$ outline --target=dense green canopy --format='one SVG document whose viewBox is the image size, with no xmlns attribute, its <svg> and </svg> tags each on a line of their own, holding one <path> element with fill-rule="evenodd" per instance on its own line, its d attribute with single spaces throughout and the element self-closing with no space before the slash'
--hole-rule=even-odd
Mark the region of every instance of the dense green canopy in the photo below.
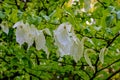
<svg viewBox="0 0 120 80">
<path fill-rule="evenodd" d="M 111 80 L 119 80 L 120 78 L 120 20 L 120 0 L 0 0 L 0 80 Z"/>
</svg>

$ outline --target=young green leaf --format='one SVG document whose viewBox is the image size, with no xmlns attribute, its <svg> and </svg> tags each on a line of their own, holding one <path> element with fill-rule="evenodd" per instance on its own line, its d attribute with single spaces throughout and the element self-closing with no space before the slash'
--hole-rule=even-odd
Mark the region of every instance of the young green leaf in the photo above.
<svg viewBox="0 0 120 80">
<path fill-rule="evenodd" d="M 52 36 L 52 35 L 49 29 L 48 28 L 44 28 L 46 29 L 43 29 L 43 33 L 44 32 L 49 35 Z"/>
</svg>

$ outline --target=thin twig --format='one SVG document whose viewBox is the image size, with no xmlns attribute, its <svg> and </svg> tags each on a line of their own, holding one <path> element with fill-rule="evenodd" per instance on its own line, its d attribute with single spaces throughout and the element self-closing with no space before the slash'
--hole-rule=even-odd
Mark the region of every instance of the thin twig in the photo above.
<svg viewBox="0 0 120 80">
<path fill-rule="evenodd" d="M 39 79 L 40 80 L 42 79 L 38 76 L 32 73 L 28 72 L 24 69 L 23 70 L 30 75 L 35 77 Z"/>
<path fill-rule="evenodd" d="M 4 59 L 5 58 L 0 57 L 0 59 L 1 59 L 8 64 L 11 64 L 9 62 Z"/>
<path fill-rule="evenodd" d="M 99 0 L 97 0 L 106 10 L 107 6 L 103 5 L 105 4 Z"/>
<path fill-rule="evenodd" d="M 15 3 L 18 9 L 20 9 L 20 7 L 17 2 L 17 0 L 15 0 Z"/>
<path fill-rule="evenodd" d="M 99 72 L 107 68 L 116 63 L 120 61 L 120 59 L 118 59 L 116 60 L 110 64 L 103 68 L 98 71 Z"/>
<path fill-rule="evenodd" d="M 98 72 L 99 72 L 97 68 L 98 66 L 97 65 L 99 61 L 99 56 L 98 56 L 96 61 L 95 64 L 95 73 L 94 73 L 92 78 L 89 80 L 93 80 L 96 76 Z M 115 40 L 120 34 L 120 30 L 117 34 L 116 32 L 115 38 L 114 36 L 113 39 L 110 40 L 107 44 L 106 48 L 108 48 Z"/>
<path fill-rule="evenodd" d="M 113 39 L 109 41 L 108 42 L 107 46 L 105 47 L 107 48 L 111 45 L 120 34 L 120 30 L 117 34 L 116 32 L 115 38 L 114 36 Z"/>
<path fill-rule="evenodd" d="M 118 73 L 120 72 L 120 69 L 118 69 L 118 70 L 109 76 L 106 80 L 109 80 Z"/>
</svg>

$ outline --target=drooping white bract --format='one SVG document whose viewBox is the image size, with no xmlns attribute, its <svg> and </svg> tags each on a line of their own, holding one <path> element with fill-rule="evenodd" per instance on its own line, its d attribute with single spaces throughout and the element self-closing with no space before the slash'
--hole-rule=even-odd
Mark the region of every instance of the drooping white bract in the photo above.
<svg viewBox="0 0 120 80">
<path fill-rule="evenodd" d="M 104 63 L 104 56 L 107 51 L 107 48 L 105 47 L 101 49 L 99 54 L 99 58 L 102 64 Z"/>
<path fill-rule="evenodd" d="M 27 28 L 26 26 L 25 30 L 26 28 L 28 32 L 26 34 L 26 39 L 25 37 L 26 40 L 25 41 L 28 45 L 28 50 L 30 47 L 30 45 L 31 47 L 34 42 L 36 33 L 36 29 L 34 25 L 32 25 L 26 24 Z"/>
<path fill-rule="evenodd" d="M 17 28 L 15 35 L 16 33 L 16 40 L 20 45 L 20 46 L 24 43 L 26 39 L 26 35 L 24 34 L 26 34 L 26 30 L 24 29 L 28 26 L 24 26 L 26 25 L 22 22 L 24 21 L 20 21 L 18 22 L 15 24 L 14 24 L 13 28 Z M 28 30 L 28 29 L 27 28 L 27 30 Z"/>
<path fill-rule="evenodd" d="M 16 41 L 21 45 L 25 43 L 25 41 L 28 45 L 28 50 L 30 47 L 30 45 L 31 47 L 35 40 L 36 48 L 37 50 L 41 50 L 42 49 L 46 52 L 47 56 L 48 59 L 49 53 L 48 48 L 46 46 L 46 42 L 45 37 L 43 33 L 44 30 L 37 30 L 34 25 L 29 25 L 28 23 L 24 24 L 23 21 L 20 21 L 16 23 L 13 27 L 13 28 L 17 28 L 16 31 Z M 49 28 L 48 30 L 47 27 L 45 31 L 49 34 L 51 35 L 50 30 L 49 32 Z"/>
<path fill-rule="evenodd" d="M 31 27 L 28 23 L 24 24 L 23 21 L 20 21 L 16 23 L 13 27 L 13 28 L 17 28 L 16 33 L 16 41 L 21 45 L 26 42 L 28 44 L 28 48 L 29 50 L 30 45 L 31 47 L 34 41 L 35 31 L 35 27 L 32 25 Z"/>
<path fill-rule="evenodd" d="M 39 50 L 43 49 L 46 53 L 47 55 L 47 59 L 49 55 L 48 47 L 47 49 L 46 45 L 46 41 L 45 37 L 43 33 L 43 30 L 36 30 L 36 34 L 35 39 L 36 49 Z"/>
<path fill-rule="evenodd" d="M 80 60 L 82 52 L 81 54 L 82 49 L 81 45 L 82 46 L 81 42 L 76 36 L 72 27 L 69 23 L 64 23 L 62 24 L 55 30 L 54 31 L 55 45 L 58 47 L 58 51 L 61 57 L 65 55 L 71 55 L 76 62 L 79 60 Z"/>
<path fill-rule="evenodd" d="M 55 30 L 54 31 L 55 45 L 58 46 L 58 50 L 60 54 L 60 56 L 69 55 L 70 55 L 70 50 L 73 44 L 73 42 L 72 37 L 71 39 L 69 32 L 70 34 L 71 25 L 68 24 L 68 23 L 64 23 L 62 24 Z"/>
<path fill-rule="evenodd" d="M 74 60 L 76 61 L 74 62 L 78 62 L 83 55 L 83 52 L 84 46 L 82 46 L 82 44 L 80 40 L 78 39 L 77 38 L 75 42 L 74 40 L 74 44 L 72 46 L 71 51 L 71 55 L 72 55 Z"/>
<path fill-rule="evenodd" d="M 89 52 L 95 52 L 91 49 L 85 49 L 84 53 L 84 57 L 89 66 L 94 70 L 94 68 L 88 55 Z"/>
<path fill-rule="evenodd" d="M 2 23 L 0 25 L 4 33 L 5 32 L 7 35 L 9 31 L 8 23 L 6 21 L 2 21 Z"/>
</svg>

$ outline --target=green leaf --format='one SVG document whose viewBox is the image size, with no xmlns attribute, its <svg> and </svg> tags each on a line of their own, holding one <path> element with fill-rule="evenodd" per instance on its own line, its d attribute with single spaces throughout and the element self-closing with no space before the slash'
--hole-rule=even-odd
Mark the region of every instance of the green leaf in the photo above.
<svg viewBox="0 0 120 80">
<path fill-rule="evenodd" d="M 110 15 L 106 17 L 105 22 L 106 20 L 106 25 L 109 27 L 111 25 L 114 18 L 114 16 L 112 15 Z"/>
<path fill-rule="evenodd" d="M 116 12 L 117 16 L 118 21 L 120 18 L 120 11 L 118 11 Z"/>
</svg>

